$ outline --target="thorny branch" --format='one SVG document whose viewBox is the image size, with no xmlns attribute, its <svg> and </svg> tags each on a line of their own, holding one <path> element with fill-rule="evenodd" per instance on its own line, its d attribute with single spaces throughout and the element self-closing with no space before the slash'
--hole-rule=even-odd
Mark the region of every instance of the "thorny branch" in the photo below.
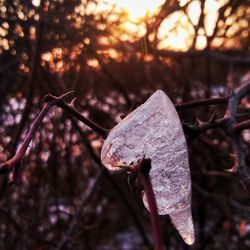
<svg viewBox="0 0 250 250">
<path fill-rule="evenodd" d="M 50 95 L 45 96 L 44 100 L 47 102 L 37 117 L 34 121 L 22 144 L 13 157 L 4 163 L 0 164 L 0 174 L 5 174 L 13 171 L 13 175 L 12 182 L 16 183 L 19 181 L 21 160 L 22 160 L 29 145 L 35 134 L 42 122 L 44 118 L 53 106 L 57 106 L 68 111 L 72 115 L 85 124 L 104 137 L 107 135 L 107 131 L 85 117 L 79 112 L 71 105 L 67 104 L 64 100 L 71 92 L 70 92 L 58 97 Z M 14 172 L 13 170 L 14 167 Z"/>
<path fill-rule="evenodd" d="M 56 105 L 64 110 L 68 111 L 70 114 L 85 124 L 99 134 L 105 139 L 106 138 L 108 134 L 108 130 L 105 129 L 98 125 L 82 115 L 74 106 L 74 99 L 71 105 L 70 105 L 65 102 L 63 98 L 58 98 L 52 95 L 47 95 L 46 97 L 45 95 L 44 101 L 49 103 L 55 101 L 55 105 Z"/>
<path fill-rule="evenodd" d="M 195 107 L 201 105 L 210 105 L 223 104 L 227 103 L 227 107 L 224 115 L 222 118 L 216 119 L 212 116 L 208 122 L 197 121 L 198 125 L 193 125 L 183 124 L 185 132 L 193 138 L 197 137 L 200 134 L 210 129 L 214 129 L 219 127 L 225 129 L 231 139 L 232 144 L 233 148 L 234 164 L 232 168 L 226 171 L 231 172 L 233 176 L 237 178 L 247 192 L 250 193 L 250 176 L 247 168 L 244 149 L 240 133 L 242 130 L 250 128 L 250 120 L 245 121 L 237 123 L 237 110 L 240 103 L 242 99 L 250 93 L 250 80 L 241 83 L 239 87 L 232 91 L 231 95 L 227 97 L 206 99 L 199 100 L 181 104 L 177 104 L 176 107 L 180 110 L 187 108 Z"/>
<path fill-rule="evenodd" d="M 5 174 L 10 172 L 11 170 L 12 172 L 13 167 L 20 163 L 29 145 L 41 123 L 44 118 L 53 105 L 53 102 L 52 102 L 45 105 L 40 113 L 33 123 L 20 148 L 19 148 L 14 156 L 6 162 L 0 165 L 0 174 Z"/>
</svg>

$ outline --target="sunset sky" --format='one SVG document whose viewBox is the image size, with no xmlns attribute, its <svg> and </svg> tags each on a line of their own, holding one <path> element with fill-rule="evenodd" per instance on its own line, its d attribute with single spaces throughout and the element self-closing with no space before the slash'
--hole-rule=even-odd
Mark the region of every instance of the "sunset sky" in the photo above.
<svg viewBox="0 0 250 250">
<path fill-rule="evenodd" d="M 158 35 L 159 43 L 159 48 L 164 48 L 178 50 L 187 50 L 192 42 L 190 38 L 193 36 L 194 32 L 193 25 L 197 24 L 201 12 L 200 5 L 200 1 L 193 0 L 189 5 L 187 9 L 188 18 L 182 11 L 177 11 L 166 18 L 162 23 L 159 29 Z M 89 9 L 90 12 L 95 11 L 101 11 L 110 9 L 112 5 L 118 10 L 122 10 L 128 13 L 128 20 L 124 23 L 122 28 L 129 33 L 141 36 L 145 33 L 145 24 L 140 20 L 146 16 L 151 16 L 158 11 L 160 6 L 166 1 L 164 0 L 145 0 L 141 1 L 137 0 L 103 0 L 98 2 L 97 6 L 91 6 Z M 200 30 L 197 38 L 196 47 L 198 49 L 202 49 L 206 47 L 206 39 L 204 34 L 211 35 L 213 31 L 216 18 L 217 18 L 219 8 L 226 0 L 211 0 L 205 2 L 205 22 L 206 30 Z M 187 0 L 179 0 L 180 6 L 182 6 L 187 3 Z M 33 4 L 37 6 L 40 4 L 40 0 L 32 0 Z M 127 34 L 118 34 L 122 37 L 127 37 Z"/>
<path fill-rule="evenodd" d="M 190 21 L 194 24 L 198 24 L 198 20 L 201 11 L 200 6 L 200 1 L 192 1 L 187 10 L 189 16 L 189 20 L 181 11 L 176 12 L 165 19 L 161 25 L 159 30 L 158 37 L 161 41 L 159 45 L 160 48 L 166 48 L 178 50 L 185 50 L 189 48 L 190 42 L 190 35 L 194 32 Z M 165 1 L 166 0 L 146 0 L 142 1 L 128 0 L 107 0 L 104 2 L 116 5 L 117 7 L 122 9 L 128 12 L 129 16 L 129 22 L 135 22 L 139 20 L 146 15 L 154 14 Z M 206 18 L 205 16 L 206 32 L 208 35 L 212 34 L 214 27 L 215 21 L 217 17 L 217 11 L 221 5 L 221 4 L 225 2 L 224 0 L 219 1 L 211 0 L 206 2 L 205 6 L 205 10 Z M 206 45 L 206 41 L 204 33 L 200 32 L 201 33 L 198 37 L 196 47 L 198 49 L 203 49 Z M 187 0 L 180 0 L 180 6 L 186 4 Z"/>
</svg>

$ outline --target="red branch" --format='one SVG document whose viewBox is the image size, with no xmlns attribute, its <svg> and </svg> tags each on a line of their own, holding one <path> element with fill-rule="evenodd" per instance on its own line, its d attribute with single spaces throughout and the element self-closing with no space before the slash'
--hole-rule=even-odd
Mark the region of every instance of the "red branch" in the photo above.
<svg viewBox="0 0 250 250">
<path fill-rule="evenodd" d="M 20 162 L 24 155 L 27 149 L 37 130 L 42 122 L 43 119 L 46 115 L 53 105 L 53 102 L 50 102 L 45 105 L 40 113 L 31 126 L 31 128 L 25 138 L 21 146 L 17 151 L 15 155 L 10 159 L 4 163 L 0 165 L 0 174 L 4 174 L 8 173 L 12 170 L 14 166 Z"/>
<path fill-rule="evenodd" d="M 162 233 L 161 227 L 159 222 L 159 218 L 156 201 L 152 185 L 149 174 L 151 167 L 151 160 L 149 159 L 143 159 L 134 167 L 137 172 L 140 180 L 144 188 L 149 208 L 150 214 L 153 233 L 154 245 L 154 249 L 157 250 L 163 250 L 164 248 Z"/>
<path fill-rule="evenodd" d="M 12 158 L 5 162 L 0 165 L 0 174 L 6 174 L 13 171 L 13 175 L 12 182 L 17 183 L 18 182 L 20 166 L 21 160 L 22 160 L 29 145 L 35 134 L 42 122 L 44 118 L 52 107 L 56 106 L 60 107 L 65 110 L 91 128 L 105 138 L 108 134 L 108 130 L 106 130 L 85 117 L 78 111 L 74 107 L 73 105 L 67 104 L 63 99 L 73 92 L 69 92 L 59 97 L 56 97 L 51 95 L 47 95 L 44 99 L 47 103 L 40 112 L 39 114 L 32 124 L 30 129 L 27 134 L 21 146 Z"/>
</svg>

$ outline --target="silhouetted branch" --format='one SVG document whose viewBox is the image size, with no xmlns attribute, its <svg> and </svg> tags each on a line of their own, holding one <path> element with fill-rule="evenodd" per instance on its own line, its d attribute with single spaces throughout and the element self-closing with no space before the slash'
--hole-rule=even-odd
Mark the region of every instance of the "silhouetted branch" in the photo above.
<svg viewBox="0 0 250 250">
<path fill-rule="evenodd" d="M 183 128 L 186 134 L 188 134 L 193 139 L 195 138 L 202 133 L 205 132 L 210 129 L 221 128 L 225 127 L 228 122 L 228 119 L 222 118 L 214 120 L 210 118 L 208 122 L 204 122 L 199 120 L 197 122 L 198 124 L 183 124 Z"/>
<path fill-rule="evenodd" d="M 52 95 L 47 95 L 46 97 L 45 95 L 44 101 L 47 102 L 56 101 L 55 104 L 57 106 L 67 111 L 73 116 L 79 120 L 92 129 L 99 134 L 105 139 L 107 136 L 109 132 L 109 131 L 103 128 L 82 115 L 74 106 L 75 105 L 70 105 L 66 103 L 63 99 L 59 99 L 56 97 Z"/>
<path fill-rule="evenodd" d="M 237 126 L 236 116 L 237 112 L 237 108 L 240 102 L 243 97 L 250 93 L 250 81 L 247 81 L 236 89 L 229 98 L 228 105 L 224 118 L 229 120 L 228 124 L 227 129 L 230 134 L 233 147 L 234 157 L 234 163 L 233 167 L 229 170 L 239 181 L 248 193 L 250 193 L 250 176 L 247 168 L 244 149 L 242 141 L 239 132 L 244 129 L 246 124 L 242 124 L 242 123 Z"/>
<path fill-rule="evenodd" d="M 227 131 L 232 142 L 233 147 L 234 163 L 233 167 L 227 171 L 231 172 L 239 181 L 247 192 L 250 193 L 250 176 L 246 164 L 245 154 L 243 145 L 240 133 L 242 130 L 250 128 L 250 120 L 242 121 L 244 122 L 237 123 L 237 109 L 239 104 L 243 97 L 250 93 L 250 80 L 245 82 L 241 82 L 240 86 L 234 90 L 232 90 L 232 94 L 230 96 L 217 99 L 205 99 L 184 103 L 180 106 L 176 105 L 177 108 L 186 108 L 193 107 L 201 105 L 205 105 L 218 104 L 228 102 L 227 106 L 226 111 L 223 117 L 218 119 L 214 119 L 212 115 L 208 122 L 204 122 L 197 120 L 197 124 L 192 125 L 188 124 L 183 124 L 185 132 L 193 138 L 197 137 L 200 134 L 208 130 L 208 129 L 223 128 Z"/>
<path fill-rule="evenodd" d="M 175 104 L 175 108 L 178 110 L 180 110 L 188 108 L 192 108 L 200 106 L 216 105 L 225 104 L 228 102 L 229 96 L 224 96 L 226 97 L 212 98 L 206 98 L 198 100 L 190 101 L 191 102 L 186 102 Z"/>
</svg>

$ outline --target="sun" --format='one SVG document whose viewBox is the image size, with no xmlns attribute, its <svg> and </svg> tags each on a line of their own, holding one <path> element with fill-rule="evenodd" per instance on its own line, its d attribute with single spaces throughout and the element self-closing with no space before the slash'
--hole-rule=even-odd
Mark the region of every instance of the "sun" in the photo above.
<svg viewBox="0 0 250 250">
<path fill-rule="evenodd" d="M 143 17 L 148 13 L 155 13 L 159 7 L 161 5 L 166 1 L 164 0 L 142 0 L 144 1 L 138 0 L 106 0 L 108 3 L 116 5 L 119 8 L 123 9 L 127 11 L 131 20 L 131 21 L 136 20 L 137 20 L 142 17 Z"/>
</svg>

